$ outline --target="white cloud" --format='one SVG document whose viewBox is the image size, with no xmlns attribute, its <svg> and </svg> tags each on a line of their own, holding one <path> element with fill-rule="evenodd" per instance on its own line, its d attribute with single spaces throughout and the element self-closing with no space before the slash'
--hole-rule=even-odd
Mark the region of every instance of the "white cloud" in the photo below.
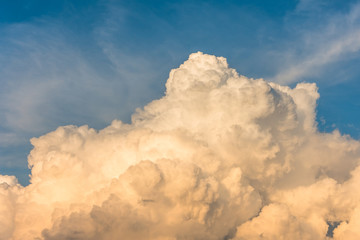
<svg viewBox="0 0 360 240">
<path fill-rule="evenodd" d="M 315 117 L 316 100 L 319 96 L 315 84 L 299 84 L 293 89 L 259 79 L 250 79 L 229 68 L 225 58 L 208 55 L 199 52 L 191 55 L 187 61 L 178 68 L 171 71 L 166 86 L 166 95 L 140 109 L 133 115 L 131 125 L 114 120 L 111 125 L 100 131 L 87 127 L 65 126 L 38 138 L 31 139 L 34 148 L 29 155 L 29 163 L 32 167 L 31 185 L 24 187 L 14 184 L 1 184 L 0 206 L 12 206 L 1 209 L 2 239 L 115 239 L 278 239 L 283 238 L 306 239 L 325 239 L 328 230 L 327 222 L 342 222 L 334 232 L 335 239 L 354 234 L 358 219 L 359 198 L 358 183 L 359 175 L 360 143 L 335 131 L 331 133 L 319 133 L 316 128 Z"/>
</svg>

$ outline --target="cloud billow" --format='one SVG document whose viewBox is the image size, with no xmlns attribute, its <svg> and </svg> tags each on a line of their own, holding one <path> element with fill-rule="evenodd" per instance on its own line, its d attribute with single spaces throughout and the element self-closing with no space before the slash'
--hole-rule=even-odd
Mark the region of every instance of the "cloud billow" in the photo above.
<svg viewBox="0 0 360 240">
<path fill-rule="evenodd" d="M 27 160 L 32 169 L 30 185 L 23 187 L 11 176 L 0 176 L 0 239 L 42 239 L 49 240 L 72 239 L 289 239 L 329 239 L 329 222 L 341 223 L 332 232 L 333 239 L 359 239 L 360 233 L 357 226 L 360 219 L 360 193 L 358 189 L 360 178 L 360 143 L 338 132 L 322 133 L 318 131 L 315 119 L 316 113 L 316 102 L 319 97 L 316 84 L 300 83 L 293 89 L 260 79 L 250 79 L 229 68 L 225 58 L 208 55 L 199 52 L 190 55 L 189 59 L 178 68 L 171 71 L 166 86 L 165 96 L 148 104 L 133 115 L 131 125 L 114 119 L 111 125 L 99 131 L 87 127 L 65 126 L 31 141 L 34 147 Z"/>
</svg>

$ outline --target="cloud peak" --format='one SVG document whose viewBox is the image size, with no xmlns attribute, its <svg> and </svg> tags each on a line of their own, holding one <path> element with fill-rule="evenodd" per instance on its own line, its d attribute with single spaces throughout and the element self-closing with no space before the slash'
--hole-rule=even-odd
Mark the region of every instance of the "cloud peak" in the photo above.
<svg viewBox="0 0 360 240">
<path fill-rule="evenodd" d="M 360 153 L 360 143 L 335 131 L 331 133 L 321 133 L 317 131 L 315 122 L 316 102 L 319 97 L 316 84 L 300 83 L 294 89 L 260 79 L 250 79 L 229 68 L 226 59 L 198 52 L 193 54 L 178 68 L 171 71 L 166 86 L 166 95 L 137 110 L 129 125 L 115 119 L 111 125 L 99 131 L 83 126 L 64 126 L 31 141 L 34 146 L 28 160 L 32 169 L 31 184 L 25 187 L 18 185 L 14 177 L 0 176 L 0 195 L 0 239 L 119 239 L 300 239 L 326 239 L 329 222 L 342 222 L 333 232 L 334 239 L 353 239 L 359 234 L 355 224 L 359 221 L 360 195 L 357 187 L 360 177 L 359 165 Z"/>
</svg>

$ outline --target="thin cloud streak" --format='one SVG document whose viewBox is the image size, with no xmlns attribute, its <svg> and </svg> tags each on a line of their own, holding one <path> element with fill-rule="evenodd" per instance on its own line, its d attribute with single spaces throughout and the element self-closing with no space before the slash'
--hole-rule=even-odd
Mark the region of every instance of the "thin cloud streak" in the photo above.
<svg viewBox="0 0 360 240">
<path fill-rule="evenodd" d="M 317 28 L 323 29 L 321 31 L 317 30 L 312 30 L 309 32 L 302 33 L 303 38 L 301 46 L 304 48 L 300 50 L 296 46 L 296 50 L 305 52 L 305 54 L 295 54 L 291 53 L 293 50 L 283 53 L 287 62 L 276 75 L 270 78 L 271 81 L 277 82 L 283 84 L 290 84 L 301 81 L 305 78 L 316 75 L 326 70 L 326 67 L 332 63 L 341 61 L 347 58 L 351 57 L 351 55 L 358 52 L 360 48 L 360 25 L 359 21 L 360 13 L 360 3 L 352 7 L 350 13 L 343 15 L 330 16 L 325 26 L 318 25 Z"/>
</svg>

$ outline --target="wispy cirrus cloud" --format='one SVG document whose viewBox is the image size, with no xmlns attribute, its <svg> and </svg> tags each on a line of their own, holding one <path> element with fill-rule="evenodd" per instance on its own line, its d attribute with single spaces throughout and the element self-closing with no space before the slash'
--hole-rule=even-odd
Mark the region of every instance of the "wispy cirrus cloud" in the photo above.
<svg viewBox="0 0 360 240">
<path fill-rule="evenodd" d="M 278 72 L 270 80 L 284 84 L 289 84 L 301 81 L 305 78 L 315 76 L 325 71 L 327 67 L 331 67 L 332 63 L 340 62 L 356 55 L 360 49 L 360 4 L 358 3 L 350 6 L 348 11 L 344 13 L 334 12 L 324 12 L 324 17 L 319 19 L 318 15 L 321 14 L 321 1 L 300 1 L 294 12 L 290 13 L 291 17 L 305 15 L 307 16 L 306 30 L 298 22 L 289 24 L 291 29 L 299 39 L 293 40 L 293 45 L 289 44 L 282 53 L 278 53 L 285 61 L 282 62 Z"/>
<path fill-rule="evenodd" d="M 20 162 L 26 169 L 26 157 L 29 152 L 23 152 L 22 158 L 9 152 L 9 148 L 30 148 L 29 139 L 34 136 L 38 136 L 55 128 L 60 125 L 74 124 L 79 125 L 87 124 L 98 129 L 104 127 L 114 119 L 130 120 L 130 116 L 135 108 L 140 107 L 156 95 L 162 94 L 164 88 L 157 88 L 153 86 L 155 81 L 160 84 L 165 81 L 167 75 L 161 75 L 161 62 L 150 56 L 146 58 L 135 54 L 131 55 L 126 44 L 121 44 L 121 35 L 124 31 L 119 15 L 125 12 L 120 6 L 115 8 L 112 3 L 101 11 L 94 13 L 91 28 L 81 32 L 77 32 L 79 21 L 71 25 L 61 18 L 42 17 L 19 23 L 7 23 L 0 26 L 1 37 L 0 54 L 0 134 L 3 138 L 0 142 L 0 168 Z M 162 67 L 166 72 L 168 68 L 165 63 Z"/>
</svg>

